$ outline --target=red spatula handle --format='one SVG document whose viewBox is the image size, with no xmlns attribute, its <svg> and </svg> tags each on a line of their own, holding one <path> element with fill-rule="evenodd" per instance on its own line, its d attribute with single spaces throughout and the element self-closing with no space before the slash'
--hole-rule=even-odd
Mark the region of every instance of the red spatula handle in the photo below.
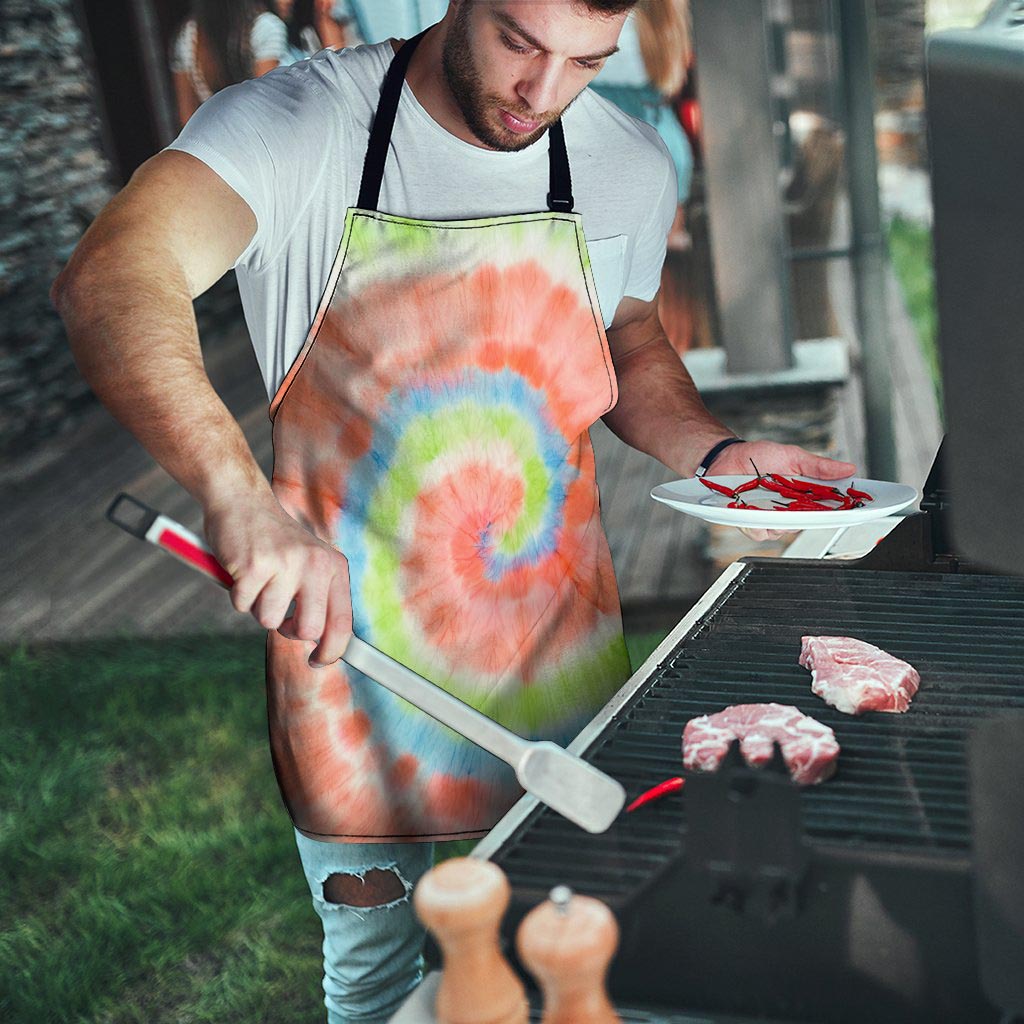
<svg viewBox="0 0 1024 1024">
<path fill-rule="evenodd" d="M 356 636 L 351 635 L 342 657 L 347 664 L 510 765 L 524 789 L 587 831 L 597 833 L 607 831 L 626 801 L 623 786 L 578 757 L 548 741 L 537 742 L 524 739 Z M 108 509 L 107 518 L 122 529 L 159 547 L 228 588 L 234 584 L 232 579 L 200 537 L 127 494 L 120 494 Z"/>
<path fill-rule="evenodd" d="M 137 537 L 160 547 L 180 560 L 202 572 L 226 588 L 230 588 L 234 581 L 202 539 L 173 520 L 156 511 L 130 495 L 121 493 L 108 508 L 106 515 L 111 522 Z"/>
</svg>

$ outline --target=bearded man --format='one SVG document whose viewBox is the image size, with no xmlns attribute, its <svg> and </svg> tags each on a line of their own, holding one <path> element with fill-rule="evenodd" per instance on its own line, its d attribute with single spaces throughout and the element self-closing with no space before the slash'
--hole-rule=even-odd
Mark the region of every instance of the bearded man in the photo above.
<svg viewBox="0 0 1024 1024">
<path fill-rule="evenodd" d="M 225 90 L 201 106 L 173 144 L 144 165 L 89 229 L 52 291 L 80 366 L 96 393 L 203 507 L 206 537 L 233 578 L 232 603 L 268 629 L 268 714 L 274 767 L 324 934 L 324 991 L 330 1023 L 385 1021 L 420 978 L 422 938 L 408 895 L 434 857 L 434 843 L 482 837 L 519 796 L 512 770 L 338 661 L 352 632 L 522 735 L 567 743 L 630 675 L 613 569 L 601 521 L 589 427 L 600 417 L 627 443 L 657 458 L 681 478 L 714 464 L 716 473 L 746 473 L 751 455 L 763 470 L 837 479 L 855 468 L 772 442 L 745 443 L 708 413 L 657 319 L 660 273 L 677 201 L 674 164 L 656 132 L 585 88 L 616 46 L 631 0 L 451 0 L 444 19 L 413 39 L 329 52 Z M 274 472 L 269 484 L 204 372 L 191 300 L 234 267 L 273 420 Z"/>
</svg>

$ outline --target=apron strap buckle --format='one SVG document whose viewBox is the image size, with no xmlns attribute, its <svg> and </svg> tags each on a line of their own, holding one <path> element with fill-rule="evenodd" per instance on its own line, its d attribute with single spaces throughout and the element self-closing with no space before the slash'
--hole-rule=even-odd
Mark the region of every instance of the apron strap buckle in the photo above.
<svg viewBox="0 0 1024 1024">
<path fill-rule="evenodd" d="M 568 197 L 560 196 L 554 196 L 550 191 L 547 195 L 547 201 L 548 209 L 553 212 L 572 213 L 574 202 L 571 192 Z"/>
</svg>

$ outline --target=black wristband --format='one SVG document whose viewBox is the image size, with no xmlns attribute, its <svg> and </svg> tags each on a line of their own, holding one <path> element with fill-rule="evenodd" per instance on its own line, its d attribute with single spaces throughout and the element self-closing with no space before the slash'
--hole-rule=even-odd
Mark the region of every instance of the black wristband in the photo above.
<svg viewBox="0 0 1024 1024">
<path fill-rule="evenodd" d="M 744 443 L 744 439 L 737 437 L 732 437 L 719 442 L 709 450 L 700 463 L 695 473 L 696 478 L 703 477 L 707 473 L 715 459 L 727 448 L 733 444 Z"/>
</svg>

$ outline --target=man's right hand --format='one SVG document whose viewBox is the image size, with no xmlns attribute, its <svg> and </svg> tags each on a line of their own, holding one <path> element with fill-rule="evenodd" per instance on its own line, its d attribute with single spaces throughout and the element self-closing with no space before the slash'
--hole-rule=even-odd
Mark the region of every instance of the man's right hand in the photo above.
<svg viewBox="0 0 1024 1024">
<path fill-rule="evenodd" d="M 257 231 L 257 219 L 244 200 L 200 159 L 169 149 L 148 160 L 100 214 L 53 285 L 52 298 L 64 321 L 75 360 L 97 396 L 205 510 L 205 533 L 214 553 L 234 579 L 233 606 L 287 637 L 316 643 L 310 663 L 331 664 L 342 655 L 352 630 L 348 565 L 344 557 L 293 520 L 276 500 L 238 424 L 209 383 L 191 302 L 234 265 Z"/>
<path fill-rule="evenodd" d="M 261 625 L 288 638 L 318 643 L 308 659 L 313 668 L 337 662 L 346 648 L 352 629 L 350 584 L 347 560 L 341 553 L 309 532 L 285 512 L 269 490 L 266 496 L 236 496 L 206 508 L 204 526 L 206 537 L 219 561 L 235 580 L 230 595 L 236 610 L 251 614 Z"/>
</svg>

